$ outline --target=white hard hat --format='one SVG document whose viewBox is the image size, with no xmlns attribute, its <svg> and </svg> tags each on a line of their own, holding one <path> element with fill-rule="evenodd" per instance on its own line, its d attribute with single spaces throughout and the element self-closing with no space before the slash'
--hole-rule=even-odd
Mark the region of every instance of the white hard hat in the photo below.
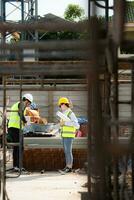
<svg viewBox="0 0 134 200">
<path fill-rule="evenodd" d="M 32 94 L 28 93 L 26 94 L 24 94 L 22 98 L 24 98 L 31 102 L 32 103 L 33 102 L 33 98 Z"/>
</svg>

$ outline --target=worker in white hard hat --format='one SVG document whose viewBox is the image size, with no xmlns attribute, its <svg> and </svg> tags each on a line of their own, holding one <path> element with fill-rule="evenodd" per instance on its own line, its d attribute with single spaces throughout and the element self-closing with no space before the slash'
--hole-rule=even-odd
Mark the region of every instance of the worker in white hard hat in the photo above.
<svg viewBox="0 0 134 200">
<path fill-rule="evenodd" d="M 22 96 L 22 100 L 20 103 L 19 101 L 12 106 L 11 109 L 10 115 L 9 117 L 8 128 L 7 141 L 10 142 L 15 143 L 19 143 L 19 145 L 14 145 L 13 148 L 13 167 L 14 171 L 21 171 L 22 167 L 23 166 L 19 166 L 22 165 L 23 151 L 23 135 L 21 134 L 21 130 L 22 130 L 26 122 L 27 122 L 25 118 L 25 111 L 26 107 L 31 106 L 29 105 L 33 102 L 33 98 L 32 94 L 27 93 Z M 20 154 L 20 149 L 22 153 Z M 21 159 L 20 156 L 18 155 L 21 155 Z M 21 148 L 19 148 L 20 146 Z"/>
</svg>

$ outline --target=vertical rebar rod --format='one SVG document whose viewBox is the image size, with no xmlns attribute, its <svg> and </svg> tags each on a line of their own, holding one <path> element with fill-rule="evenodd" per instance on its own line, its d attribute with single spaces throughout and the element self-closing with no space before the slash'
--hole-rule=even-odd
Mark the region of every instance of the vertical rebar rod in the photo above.
<svg viewBox="0 0 134 200">
<path fill-rule="evenodd" d="M 38 19 L 38 0 L 35 0 L 35 18 L 37 22 Z M 39 34 L 38 35 L 38 30 L 35 30 L 35 42 L 38 42 Z M 38 56 L 35 56 L 35 60 L 38 61 L 39 57 L 38 59 Z M 35 51 L 36 55 L 38 52 L 37 48 Z"/>
<path fill-rule="evenodd" d="M 110 143 L 111 145 L 111 133 L 110 128 L 107 123 L 110 118 L 110 95 L 111 81 L 111 77 L 110 73 L 106 71 L 104 75 L 104 121 L 105 119 L 104 134 L 105 144 L 107 147 Z M 111 174 L 111 158 L 112 156 L 107 153 L 106 154 L 106 159 L 105 163 L 106 169 L 106 175 L 105 173 L 106 179 L 106 187 L 107 199 L 110 200 L 112 199 L 112 191 Z"/>
<path fill-rule="evenodd" d="M 117 50 L 118 49 L 114 48 L 114 57 L 115 69 L 113 75 L 113 100 L 111 108 L 112 115 L 112 119 L 115 120 L 119 119 L 118 118 L 118 73 L 117 56 Z M 118 175 L 119 175 L 118 168 L 118 156 L 117 156 L 113 158 L 113 178 L 114 176 L 113 185 L 114 196 L 113 199 L 115 200 L 119 200 L 119 190 Z M 111 129 L 111 133 L 113 138 L 113 142 L 116 144 L 118 144 L 118 127 L 117 125 L 113 125 Z"/>
<path fill-rule="evenodd" d="M 106 25 L 106 29 L 108 32 L 108 28 L 109 24 L 108 25 L 109 21 L 109 0 L 105 0 L 105 17 Z"/>
<path fill-rule="evenodd" d="M 99 77 L 100 73 L 99 71 L 100 67 L 100 62 L 103 58 L 100 59 L 99 48 L 97 48 L 98 35 L 99 31 L 99 24 L 97 18 L 94 18 L 90 32 L 91 34 L 91 40 L 93 44 L 92 51 L 93 52 L 92 59 L 92 63 L 94 63 L 90 67 L 88 78 L 88 110 L 89 126 L 88 147 L 89 155 L 88 153 L 89 169 L 89 173 L 88 171 L 89 177 L 89 183 L 91 183 L 90 188 L 91 185 L 91 191 L 89 187 L 89 189 L 90 195 L 92 200 L 102 200 L 106 199 L 105 196 L 106 195 L 105 190 L 105 168 L 104 164 L 105 156 L 103 139 L 104 135 L 102 112 L 102 99 L 100 89 L 100 81 Z M 102 48 L 101 45 L 100 48 Z"/>
<path fill-rule="evenodd" d="M 2 197 L 3 199 L 1 200 L 5 200 L 6 198 L 6 129 L 7 131 L 6 122 L 6 77 L 3 77 L 3 132 L 2 139 L 3 155 L 3 161 L 2 165 L 3 163 L 2 170 Z"/>
<path fill-rule="evenodd" d="M 132 82 L 131 91 L 131 97 L 132 101 L 131 116 L 133 120 L 134 118 L 134 64 L 132 67 L 131 78 Z M 133 152 L 131 156 L 132 162 L 132 193 L 134 196 L 134 154 Z M 132 128 L 131 143 L 131 145 L 134 145 L 134 125 L 133 123 Z"/>
<path fill-rule="evenodd" d="M 21 0 L 21 22 L 24 23 L 24 0 Z M 25 36 L 24 30 L 22 33 L 21 31 L 21 40 L 24 40 Z"/>
<path fill-rule="evenodd" d="M 101 100 L 98 76 L 97 72 L 93 70 L 92 73 L 90 71 L 89 90 L 89 94 L 88 92 L 89 100 L 89 123 L 90 121 L 89 129 L 89 133 L 90 135 L 89 140 L 92 140 L 87 144 L 91 145 L 89 147 L 89 156 L 90 156 L 89 160 L 90 170 L 89 174 L 91 182 L 91 199 L 94 200 L 104 200 L 105 198 L 106 193 L 104 192 L 105 190 L 104 164 L 105 156 L 103 149 L 104 145 L 103 144 L 103 124 L 101 108 L 102 104 L 101 105 Z"/>
<path fill-rule="evenodd" d="M 5 1 L 1 1 L 1 13 L 2 21 L 5 21 L 6 19 L 6 10 L 5 6 L 6 2 Z"/>
<path fill-rule="evenodd" d="M 90 3 L 91 5 L 91 0 L 88 0 L 88 20 L 90 20 L 91 10 L 90 12 L 91 7 Z"/>
<path fill-rule="evenodd" d="M 20 116 L 21 114 L 20 119 L 20 123 L 19 138 L 19 167 L 21 171 L 23 165 L 22 163 L 23 161 L 23 149 L 22 151 L 23 145 L 23 139 L 22 124 L 22 119 L 21 121 L 23 113 L 23 112 L 22 108 L 23 110 L 22 106 L 23 108 L 22 103 L 22 77 L 20 76 L 21 77 L 20 84 L 20 108 L 19 106 L 20 112 Z"/>
</svg>

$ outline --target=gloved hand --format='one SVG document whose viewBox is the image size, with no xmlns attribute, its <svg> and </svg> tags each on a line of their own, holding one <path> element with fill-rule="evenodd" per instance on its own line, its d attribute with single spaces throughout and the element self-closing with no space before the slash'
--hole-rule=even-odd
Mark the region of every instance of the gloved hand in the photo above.
<svg viewBox="0 0 134 200">
<path fill-rule="evenodd" d="M 64 126 L 65 124 L 65 123 L 61 118 L 60 122 L 60 126 Z"/>
</svg>

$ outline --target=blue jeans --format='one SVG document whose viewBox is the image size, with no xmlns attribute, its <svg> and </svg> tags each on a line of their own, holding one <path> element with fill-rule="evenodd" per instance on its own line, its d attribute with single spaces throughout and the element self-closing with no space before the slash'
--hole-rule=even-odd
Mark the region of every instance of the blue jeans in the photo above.
<svg viewBox="0 0 134 200">
<path fill-rule="evenodd" d="M 68 166 L 72 167 L 73 163 L 73 157 L 72 150 L 72 146 L 74 138 L 62 138 L 64 151 L 65 154 L 66 166 Z"/>
</svg>

